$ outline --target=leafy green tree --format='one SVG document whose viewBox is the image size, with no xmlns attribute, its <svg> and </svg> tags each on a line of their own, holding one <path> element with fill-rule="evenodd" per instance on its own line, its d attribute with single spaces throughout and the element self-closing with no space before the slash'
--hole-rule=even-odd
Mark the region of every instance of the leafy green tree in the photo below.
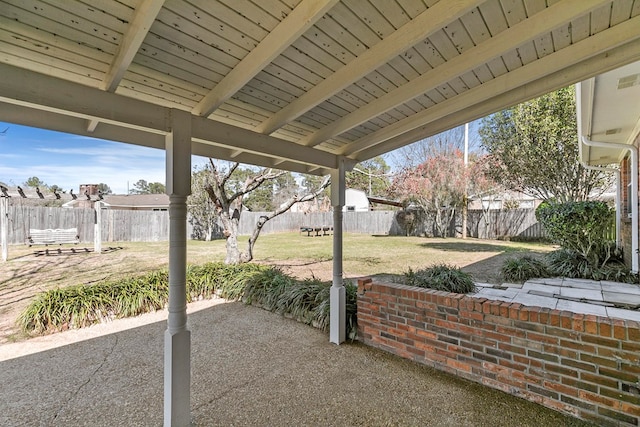
<svg viewBox="0 0 640 427">
<path fill-rule="evenodd" d="M 570 86 L 494 114 L 484 119 L 479 130 L 483 146 L 492 157 L 493 165 L 488 171 L 492 179 L 510 189 L 544 200 L 554 199 L 560 202 L 587 200 L 590 196 L 608 189 L 612 181 L 610 174 L 586 169 L 578 160 L 578 145 L 574 88 Z"/>
<path fill-rule="evenodd" d="M 24 183 L 25 186 L 33 188 L 39 187 L 37 188 L 43 189 L 48 188 L 47 184 L 39 178 L 35 176 L 32 176 L 27 179 Z"/>
<path fill-rule="evenodd" d="M 152 194 L 163 194 L 167 191 L 165 185 L 159 182 L 152 182 L 150 183 L 149 184 L 149 193 Z"/>
<path fill-rule="evenodd" d="M 554 243 L 558 243 L 564 248 L 577 254 L 588 262 L 590 266 L 597 268 L 603 267 L 612 256 L 612 248 L 615 248 L 615 242 L 608 238 L 610 227 L 614 220 L 614 210 L 605 203 L 600 201 L 581 201 L 577 202 L 555 203 L 544 202 L 536 210 L 536 216 Z"/>
<path fill-rule="evenodd" d="M 128 192 L 131 194 L 160 194 L 165 193 L 166 189 L 164 184 L 157 182 L 148 182 L 144 179 L 140 179 L 135 183 L 133 184 L 133 188 Z"/>
<path fill-rule="evenodd" d="M 99 183 L 97 186 L 98 190 L 99 191 L 103 194 L 111 194 L 113 193 L 112 190 L 107 184 L 103 183 Z"/>
</svg>

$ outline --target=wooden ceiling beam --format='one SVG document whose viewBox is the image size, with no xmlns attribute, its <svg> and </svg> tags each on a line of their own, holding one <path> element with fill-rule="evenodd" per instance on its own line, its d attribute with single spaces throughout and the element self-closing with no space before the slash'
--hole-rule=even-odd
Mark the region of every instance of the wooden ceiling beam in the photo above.
<svg viewBox="0 0 640 427">
<path fill-rule="evenodd" d="M 470 105 L 481 103 L 493 97 L 498 93 L 508 92 L 533 81 L 543 78 L 547 75 L 571 67 L 577 63 L 622 45 L 630 41 L 640 38 L 640 15 L 594 35 L 503 75 L 454 97 L 439 103 L 421 112 L 392 124 L 359 139 L 342 150 L 339 154 L 350 156 L 432 122 L 463 109 Z M 596 63 L 590 63 L 590 69 L 585 71 L 585 78 L 603 72 L 600 66 Z M 505 106 L 515 104 L 510 102 Z"/>
<path fill-rule="evenodd" d="M 597 74 L 603 73 L 640 60 L 640 37 L 632 41 L 572 64 L 568 67 L 546 74 L 526 84 L 507 90 L 508 86 L 503 85 L 504 91 L 497 91 L 478 102 L 462 102 L 465 106 L 428 122 L 424 123 L 420 126 L 377 145 L 360 151 L 351 157 L 358 161 L 363 161 L 388 152 L 471 121 L 475 120 L 517 104 L 545 94 L 558 89 L 587 79 Z"/>
<path fill-rule="evenodd" d="M 144 40 L 163 5 L 165 0 L 143 0 L 139 8 L 135 10 L 135 15 L 121 41 L 117 52 L 103 81 L 103 89 L 109 92 L 115 92 L 123 77 L 130 65 Z"/>
<path fill-rule="evenodd" d="M 307 146 L 315 146 L 325 141 L 353 128 L 422 94 L 449 81 L 454 77 L 459 76 L 474 69 L 492 59 L 500 56 L 531 39 L 534 39 L 548 33 L 575 18 L 590 12 L 611 0 L 571 0 L 558 3 L 509 28 L 484 42 L 469 49 L 462 54 L 433 69 L 347 115 L 318 130 L 304 139 L 300 143 Z"/>
<path fill-rule="evenodd" d="M 170 130 L 170 122 L 171 108 L 158 105 L 49 76 L 0 63 L 0 101 L 15 105 L 32 108 L 32 114 L 37 115 L 36 111 L 45 111 L 82 118 L 84 128 L 82 134 L 87 133 L 86 120 L 98 120 L 103 123 L 160 134 L 167 134 Z M 283 139 L 257 133 L 251 130 L 192 115 L 192 125 L 193 137 L 220 146 L 266 156 L 286 159 L 290 161 L 330 169 L 336 168 L 338 164 L 337 155 L 322 150 L 303 146 Z M 32 124 L 37 127 L 47 128 L 51 125 L 43 122 L 42 125 Z M 101 126 L 97 126 L 93 136 L 99 137 L 97 132 Z"/>
<path fill-rule="evenodd" d="M 483 0 L 446 0 L 437 3 L 360 55 L 282 109 L 257 127 L 257 131 L 264 134 L 270 134 L 287 123 L 295 119 L 384 64 L 450 23 L 485 1 Z"/>
<path fill-rule="evenodd" d="M 266 66 L 286 49 L 306 31 L 310 28 L 336 4 L 339 0 L 302 0 L 276 27 L 219 82 L 192 110 L 193 114 L 204 117 L 208 116 L 260 72 Z"/>
</svg>

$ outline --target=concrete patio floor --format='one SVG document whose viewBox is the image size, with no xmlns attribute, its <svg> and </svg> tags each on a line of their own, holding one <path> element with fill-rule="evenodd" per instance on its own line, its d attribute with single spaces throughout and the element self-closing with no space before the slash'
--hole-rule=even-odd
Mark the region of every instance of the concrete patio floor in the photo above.
<svg viewBox="0 0 640 427">
<path fill-rule="evenodd" d="M 588 424 L 518 398 L 401 359 L 356 343 L 337 346 L 328 342 L 327 335 L 315 329 L 258 308 L 236 303 L 216 302 L 190 315 L 190 328 L 192 332 L 192 391 L 191 404 L 194 426 L 493 426 L 582 426 Z M 0 346 L 0 426 L 158 426 L 162 424 L 163 404 L 163 337 L 166 313 L 160 312 L 93 327 Z"/>
<path fill-rule="evenodd" d="M 640 321 L 640 286 L 615 282 L 580 279 L 558 278 L 545 278 L 541 279 L 532 279 L 522 284 L 505 283 L 497 286 L 490 284 L 477 283 L 478 292 L 469 295 L 508 302 L 520 303 L 529 306 L 536 306 L 569 311 L 576 313 L 599 315 L 598 316 Z"/>
</svg>

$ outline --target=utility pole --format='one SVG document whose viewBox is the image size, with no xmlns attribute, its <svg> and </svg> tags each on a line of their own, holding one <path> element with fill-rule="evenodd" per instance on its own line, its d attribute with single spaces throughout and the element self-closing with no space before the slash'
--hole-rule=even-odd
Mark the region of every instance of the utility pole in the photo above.
<svg viewBox="0 0 640 427">
<path fill-rule="evenodd" d="M 465 239 L 467 238 L 468 202 L 468 198 L 466 184 L 465 185 L 465 190 L 463 200 L 462 225 L 462 238 Z M 466 170 L 468 163 L 468 154 L 469 132 L 469 125 L 467 122 L 465 125 L 464 148 L 464 166 Z"/>
</svg>

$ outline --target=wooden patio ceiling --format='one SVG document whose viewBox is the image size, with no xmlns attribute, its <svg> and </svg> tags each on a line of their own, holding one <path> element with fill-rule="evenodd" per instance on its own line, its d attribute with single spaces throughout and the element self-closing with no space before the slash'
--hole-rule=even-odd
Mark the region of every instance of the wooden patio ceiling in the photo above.
<svg viewBox="0 0 640 427">
<path fill-rule="evenodd" d="M 354 164 L 547 92 L 594 76 L 640 59 L 640 0 L 117 0 L 0 0 L 0 119 L 4 121 L 164 149 L 172 108 L 192 113 L 193 154 L 321 175 L 337 167 L 340 158 Z"/>
</svg>

